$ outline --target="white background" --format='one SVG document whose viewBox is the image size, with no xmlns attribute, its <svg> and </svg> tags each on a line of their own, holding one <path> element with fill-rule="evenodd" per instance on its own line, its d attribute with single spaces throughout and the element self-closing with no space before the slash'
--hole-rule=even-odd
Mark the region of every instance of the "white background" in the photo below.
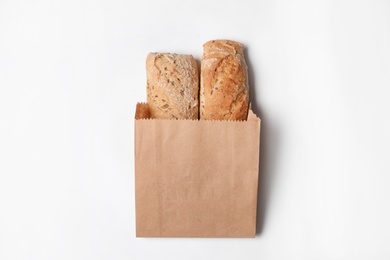
<svg viewBox="0 0 390 260">
<path fill-rule="evenodd" d="M 42 0 L 0 0 L 0 259 L 244 259 L 390 259 L 390 136 L 390 1 L 256 1 L 206 0 L 190 1 L 70 0 L 64 1 Z M 251 86 L 251 101 L 255 110 L 262 118 L 260 190 L 258 232 L 256 239 L 155 239 L 135 238 L 133 135 L 135 103 L 146 100 L 145 57 L 151 51 L 190 53 L 200 60 L 203 42 L 220 38 L 236 40 L 246 44 Z"/>
</svg>

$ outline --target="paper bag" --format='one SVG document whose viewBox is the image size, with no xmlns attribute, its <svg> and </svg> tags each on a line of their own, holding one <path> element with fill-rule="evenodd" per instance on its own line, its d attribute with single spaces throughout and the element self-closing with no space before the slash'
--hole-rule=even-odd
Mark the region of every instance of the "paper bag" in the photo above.
<svg viewBox="0 0 390 260">
<path fill-rule="evenodd" d="M 135 120 L 135 167 L 136 237 L 254 237 L 256 232 L 256 218 L 259 160 L 260 120 L 253 112 L 249 110 L 248 121 L 172 120 L 146 119 Z"/>
</svg>

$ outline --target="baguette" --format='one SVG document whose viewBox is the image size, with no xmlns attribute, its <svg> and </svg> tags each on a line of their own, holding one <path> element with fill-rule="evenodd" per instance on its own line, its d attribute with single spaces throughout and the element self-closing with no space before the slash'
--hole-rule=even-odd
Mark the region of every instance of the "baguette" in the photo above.
<svg viewBox="0 0 390 260">
<path fill-rule="evenodd" d="M 199 77 L 197 64 L 192 55 L 183 55 L 167 53 L 149 53 L 146 62 L 147 84 L 147 102 L 149 106 L 150 114 L 150 118 L 167 119 L 198 119 L 198 114 L 199 106 L 198 102 L 199 82 Z"/>
<path fill-rule="evenodd" d="M 200 119 L 219 120 L 246 120 L 247 116 L 249 101 L 249 92 L 247 72 L 247 67 L 244 56 L 244 46 L 240 43 L 227 40 L 213 40 L 203 44 L 204 50 L 201 63 L 200 107 Z"/>
</svg>

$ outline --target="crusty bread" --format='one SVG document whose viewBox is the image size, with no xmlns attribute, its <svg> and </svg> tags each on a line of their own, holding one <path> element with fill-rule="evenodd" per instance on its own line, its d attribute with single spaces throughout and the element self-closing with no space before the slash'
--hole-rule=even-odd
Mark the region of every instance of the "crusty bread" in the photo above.
<svg viewBox="0 0 390 260">
<path fill-rule="evenodd" d="M 150 113 L 149 108 L 147 103 L 137 103 L 136 108 L 135 119 L 149 119 L 150 117 Z"/>
<path fill-rule="evenodd" d="M 245 60 L 243 51 L 244 47 L 241 43 L 227 40 L 214 40 L 208 42 L 203 45 L 204 49 L 201 64 L 200 106 L 200 119 L 221 120 L 246 120 L 247 116 L 249 99 L 249 93 L 247 73 L 247 66 Z"/>
<path fill-rule="evenodd" d="M 199 77 L 197 64 L 192 55 L 183 55 L 167 53 L 149 53 L 146 62 L 147 84 L 147 100 L 151 118 L 170 119 L 198 119 L 198 107 Z"/>
</svg>

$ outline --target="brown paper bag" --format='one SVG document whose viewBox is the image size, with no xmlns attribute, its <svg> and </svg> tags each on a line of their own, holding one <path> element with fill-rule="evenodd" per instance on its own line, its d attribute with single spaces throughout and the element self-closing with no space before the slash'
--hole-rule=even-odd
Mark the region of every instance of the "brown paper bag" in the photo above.
<svg viewBox="0 0 390 260">
<path fill-rule="evenodd" d="M 260 130 L 260 120 L 253 112 L 249 110 L 248 121 L 212 121 L 143 119 L 135 120 L 135 159 L 136 237 L 254 237 L 256 232 L 256 217 L 258 178 Z"/>
</svg>

